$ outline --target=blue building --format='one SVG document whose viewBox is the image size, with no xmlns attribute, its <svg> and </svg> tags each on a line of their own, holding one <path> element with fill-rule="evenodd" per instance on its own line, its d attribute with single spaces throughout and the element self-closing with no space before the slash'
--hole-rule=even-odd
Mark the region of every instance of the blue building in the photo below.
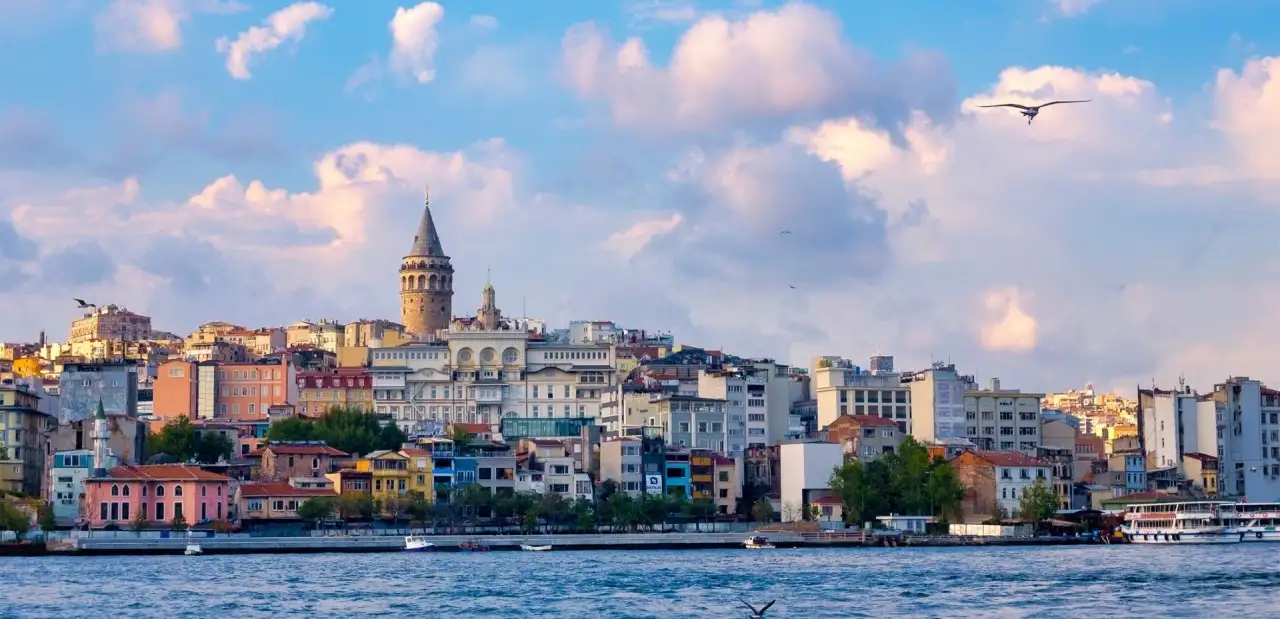
<svg viewBox="0 0 1280 619">
<path fill-rule="evenodd" d="M 73 363 L 64 365 L 59 382 L 59 404 L 58 419 L 60 424 L 68 424 L 91 419 L 101 401 L 108 415 L 124 415 L 137 418 L 139 364 L 128 362 Z"/>
<path fill-rule="evenodd" d="M 90 476 L 95 468 L 92 449 L 79 449 L 59 452 L 55 453 L 53 465 L 50 470 L 50 497 L 55 520 L 60 524 L 72 524 L 81 517 L 81 505 L 84 495 L 84 479 Z M 107 461 L 102 468 L 109 469 L 117 466 L 118 462 L 114 455 L 108 455 Z"/>
<path fill-rule="evenodd" d="M 679 450 L 668 447 L 666 454 L 666 465 L 665 484 L 667 493 L 692 498 L 691 470 L 690 455 L 688 450 Z"/>
</svg>

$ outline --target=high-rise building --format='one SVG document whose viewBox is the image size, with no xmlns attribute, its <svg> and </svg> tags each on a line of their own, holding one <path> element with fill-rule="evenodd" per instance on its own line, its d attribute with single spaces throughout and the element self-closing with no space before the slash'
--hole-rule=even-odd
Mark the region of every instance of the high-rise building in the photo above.
<svg viewBox="0 0 1280 619">
<path fill-rule="evenodd" d="M 428 197 L 424 205 L 424 211 L 410 250 L 401 262 L 400 271 L 401 322 L 409 334 L 420 339 L 434 339 L 439 332 L 449 328 L 452 316 L 453 278 L 454 270 L 449 257 L 444 254 L 439 236 L 431 214 Z"/>
</svg>

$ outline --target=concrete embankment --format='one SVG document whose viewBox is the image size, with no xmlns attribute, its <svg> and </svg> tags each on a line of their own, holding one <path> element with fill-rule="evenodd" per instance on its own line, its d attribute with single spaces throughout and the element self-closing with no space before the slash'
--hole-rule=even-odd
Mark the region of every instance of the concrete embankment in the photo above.
<svg viewBox="0 0 1280 619">
<path fill-rule="evenodd" d="M 464 551 L 463 544 L 474 543 L 488 551 L 519 551 L 522 544 L 552 546 L 552 550 L 648 550 L 742 548 L 746 535 L 739 533 L 647 533 L 643 534 L 581 534 L 514 536 L 470 536 L 430 535 L 433 551 L 448 552 Z M 399 536 L 357 535 L 353 536 L 281 537 L 258 537 L 236 536 L 197 538 L 204 554 L 298 553 L 344 553 L 399 552 L 404 550 L 404 538 Z M 818 535 L 787 532 L 762 533 L 770 543 L 780 548 L 812 547 L 891 546 L 1024 545 L 1078 544 L 1084 541 L 1074 538 L 962 538 L 945 536 L 908 538 L 900 540 L 863 538 L 859 535 Z M 186 546 L 186 538 L 81 537 L 50 548 L 53 552 L 87 555 L 155 554 L 182 554 Z"/>
</svg>

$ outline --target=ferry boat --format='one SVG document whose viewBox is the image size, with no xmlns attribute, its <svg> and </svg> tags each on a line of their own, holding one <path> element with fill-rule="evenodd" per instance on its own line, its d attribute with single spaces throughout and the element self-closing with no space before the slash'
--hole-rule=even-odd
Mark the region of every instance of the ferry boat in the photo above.
<svg viewBox="0 0 1280 619">
<path fill-rule="evenodd" d="M 193 556 L 202 555 L 203 553 L 202 547 L 198 543 L 194 541 L 191 530 L 189 527 L 186 532 L 187 542 L 186 546 L 184 550 L 184 555 L 189 556 Z"/>
<path fill-rule="evenodd" d="M 1236 503 L 1224 506 L 1220 510 L 1225 522 L 1237 533 L 1241 542 L 1280 541 L 1280 503 Z"/>
<path fill-rule="evenodd" d="M 769 543 L 765 537 L 761 536 L 753 536 L 744 541 L 745 548 L 750 549 L 772 549 L 776 547 L 773 544 Z"/>
<path fill-rule="evenodd" d="M 431 542 L 429 542 L 426 536 L 415 535 L 405 536 L 405 546 L 404 551 L 409 552 L 423 552 L 432 550 L 435 545 Z"/>
<path fill-rule="evenodd" d="M 1215 501 L 1198 501 L 1192 502 L 1141 504 L 1129 505 L 1126 511 L 1122 531 L 1131 542 L 1147 544 L 1182 544 L 1237 543 L 1242 539 L 1230 525 L 1231 503 Z"/>
</svg>

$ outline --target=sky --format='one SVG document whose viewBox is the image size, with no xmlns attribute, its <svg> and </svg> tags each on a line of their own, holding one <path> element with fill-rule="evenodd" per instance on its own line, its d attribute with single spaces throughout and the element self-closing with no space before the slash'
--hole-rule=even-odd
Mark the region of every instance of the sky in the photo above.
<svg viewBox="0 0 1280 619">
<path fill-rule="evenodd" d="M 1232 374 L 1280 381 L 1270 343 L 1280 339 L 1280 257 L 1280 29 L 1280 4 L 1261 0 L 910 0 L 898 3 L 639 0 L 295 3 L 243 0 L 0 0 L 0 300 L 0 340 L 63 339 L 77 313 L 72 296 L 153 315 L 155 328 L 184 334 L 213 319 L 260 327 L 310 319 L 398 318 L 398 263 L 410 246 L 427 186 L 444 247 L 456 269 L 454 313 L 471 315 L 490 276 L 504 314 L 542 317 L 554 326 L 586 318 L 675 333 L 679 342 L 807 366 L 814 355 L 894 355 L 902 370 L 950 360 L 963 372 L 1028 390 L 1172 386 L 1180 375 L 1202 391 Z M 1031 127 L 1014 110 L 977 105 L 1090 99 L 1046 109 Z"/>
</svg>

